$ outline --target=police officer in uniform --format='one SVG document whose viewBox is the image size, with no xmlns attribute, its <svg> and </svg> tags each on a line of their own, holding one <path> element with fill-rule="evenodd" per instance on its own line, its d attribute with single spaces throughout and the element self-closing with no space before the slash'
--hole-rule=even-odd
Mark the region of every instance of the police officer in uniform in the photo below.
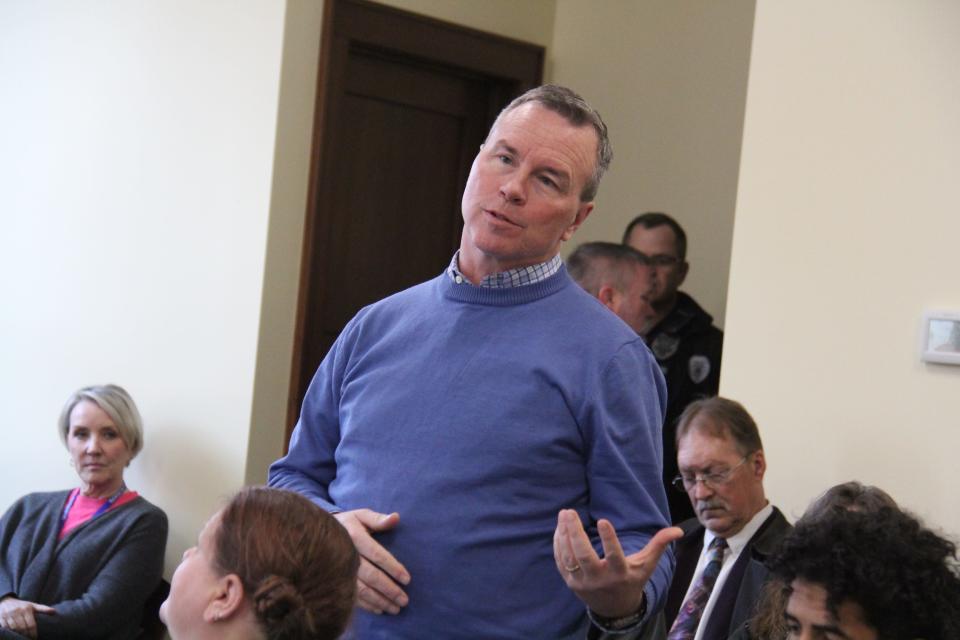
<svg viewBox="0 0 960 640">
<path fill-rule="evenodd" d="M 675 433 L 676 420 L 690 402 L 718 394 L 723 332 L 712 324 L 712 317 L 690 296 L 678 290 L 687 275 L 689 265 L 686 261 L 686 234 L 674 219 L 663 213 L 650 212 L 639 215 L 626 228 L 623 241 L 641 254 L 653 271 L 654 290 L 648 295 L 655 314 L 644 337 L 662 369 L 668 388 L 668 402 L 663 432 L 664 442 L 664 476 L 673 523 L 695 517 L 689 499 L 669 486 L 677 472 Z"/>
</svg>

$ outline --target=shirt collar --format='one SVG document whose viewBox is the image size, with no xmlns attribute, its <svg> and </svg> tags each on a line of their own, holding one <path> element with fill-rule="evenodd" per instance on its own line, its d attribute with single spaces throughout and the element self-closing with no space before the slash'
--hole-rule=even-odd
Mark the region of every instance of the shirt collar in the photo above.
<svg viewBox="0 0 960 640">
<path fill-rule="evenodd" d="M 727 543 L 731 553 L 736 556 L 746 545 L 766 520 L 773 512 L 773 506 L 768 502 L 765 507 L 756 513 L 738 533 L 727 538 Z M 703 541 L 704 549 L 708 548 L 716 535 L 706 528 Z"/>
<path fill-rule="evenodd" d="M 520 267 L 489 275 L 484 277 L 477 286 L 484 288 L 512 288 L 541 282 L 558 272 L 563 263 L 559 254 L 548 261 L 531 265 Z M 459 271 L 459 249 L 454 255 L 448 268 L 447 272 L 453 281 L 458 284 L 469 284 L 469 280 Z"/>
</svg>

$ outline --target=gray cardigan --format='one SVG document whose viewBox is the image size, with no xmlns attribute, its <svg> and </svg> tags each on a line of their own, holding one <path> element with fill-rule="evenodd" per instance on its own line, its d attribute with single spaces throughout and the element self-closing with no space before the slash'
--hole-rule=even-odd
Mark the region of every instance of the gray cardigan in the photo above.
<svg viewBox="0 0 960 640">
<path fill-rule="evenodd" d="M 165 513 L 141 496 L 71 530 L 61 541 L 57 541 L 61 512 L 70 491 L 29 494 L 17 501 L 0 520 L 0 596 L 13 595 L 17 598 L 55 607 L 56 615 L 36 615 L 39 639 L 73 638 L 128 639 L 137 636 L 144 603 L 161 580 L 168 527 Z"/>
</svg>

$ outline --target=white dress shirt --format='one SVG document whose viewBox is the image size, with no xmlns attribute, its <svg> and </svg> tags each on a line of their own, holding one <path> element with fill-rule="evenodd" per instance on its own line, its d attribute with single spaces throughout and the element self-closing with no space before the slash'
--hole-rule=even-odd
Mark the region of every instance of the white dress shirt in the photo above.
<svg viewBox="0 0 960 640">
<path fill-rule="evenodd" d="M 716 601 L 734 565 L 748 542 L 773 512 L 773 506 L 768 502 L 765 507 L 755 514 L 738 533 L 726 539 L 728 547 L 724 551 L 722 566 L 706 605 L 695 635 L 693 640 L 701 640 Z M 704 534 L 703 547 L 693 576 L 684 599 L 684 604 L 690 596 L 692 589 L 697 583 L 705 568 L 708 561 L 709 547 L 715 536 L 708 528 Z"/>
</svg>

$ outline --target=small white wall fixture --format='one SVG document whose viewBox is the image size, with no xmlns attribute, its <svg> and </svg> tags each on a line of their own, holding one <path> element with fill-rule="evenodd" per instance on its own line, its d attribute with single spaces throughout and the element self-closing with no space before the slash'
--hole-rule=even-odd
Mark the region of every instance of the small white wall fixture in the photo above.
<svg viewBox="0 0 960 640">
<path fill-rule="evenodd" d="M 960 311 L 926 311 L 923 316 L 922 339 L 920 351 L 922 361 L 933 363 L 955 365 L 960 366 Z"/>
</svg>

